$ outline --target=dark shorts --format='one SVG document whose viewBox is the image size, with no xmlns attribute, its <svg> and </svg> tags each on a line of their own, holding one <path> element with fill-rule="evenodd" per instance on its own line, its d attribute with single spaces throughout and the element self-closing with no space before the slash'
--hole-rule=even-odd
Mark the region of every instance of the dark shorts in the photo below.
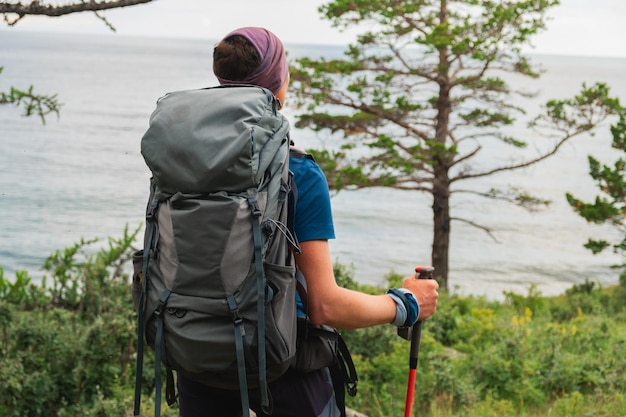
<svg viewBox="0 0 626 417">
<path fill-rule="evenodd" d="M 338 417 L 340 413 L 336 405 L 330 375 L 327 369 L 304 374 L 290 371 L 269 385 L 273 410 L 271 417 Z M 179 375 L 177 383 L 179 394 L 179 401 L 180 417 L 240 417 L 242 413 L 240 393 L 236 390 L 227 390 L 208 387 Z M 259 394 L 257 390 L 250 390 L 249 394 L 250 402 L 250 408 L 260 417 L 269 416 L 261 411 Z"/>
</svg>

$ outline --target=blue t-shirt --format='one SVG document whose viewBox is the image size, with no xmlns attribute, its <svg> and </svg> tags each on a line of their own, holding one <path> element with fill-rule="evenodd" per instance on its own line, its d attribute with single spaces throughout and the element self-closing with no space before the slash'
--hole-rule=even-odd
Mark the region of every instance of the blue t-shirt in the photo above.
<svg viewBox="0 0 626 417">
<path fill-rule="evenodd" d="M 323 240 L 335 238 L 328 183 L 320 167 L 310 158 L 303 156 L 290 156 L 289 167 L 294 175 L 294 180 L 297 190 L 297 199 L 295 211 L 294 230 L 297 240 L 303 242 L 314 240 Z M 302 301 L 298 293 L 296 293 L 297 315 L 306 316 Z"/>
<path fill-rule="evenodd" d="M 295 233 L 299 242 L 324 239 L 335 239 L 328 183 L 320 167 L 311 158 L 290 156 L 289 167 L 294 175 L 294 179 L 297 189 L 297 200 L 295 212 Z"/>
</svg>

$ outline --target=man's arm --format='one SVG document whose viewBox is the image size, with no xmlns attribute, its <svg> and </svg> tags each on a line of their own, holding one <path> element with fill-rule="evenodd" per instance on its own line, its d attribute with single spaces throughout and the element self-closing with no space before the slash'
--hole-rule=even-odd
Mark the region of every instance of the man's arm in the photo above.
<svg viewBox="0 0 626 417">
<path fill-rule="evenodd" d="M 343 288 L 337 285 L 334 275 L 328 240 L 314 240 L 301 242 L 301 253 L 295 257 L 298 267 L 307 280 L 308 308 L 308 314 L 314 324 L 324 324 L 343 329 L 354 329 L 389 323 L 394 320 L 396 313 L 396 304 L 392 298 L 386 295 L 371 295 Z M 438 285 L 435 280 L 416 280 L 411 276 L 404 280 L 403 286 L 413 292 L 420 306 L 420 319 L 424 319 L 435 313 L 438 295 L 437 291 Z"/>
</svg>

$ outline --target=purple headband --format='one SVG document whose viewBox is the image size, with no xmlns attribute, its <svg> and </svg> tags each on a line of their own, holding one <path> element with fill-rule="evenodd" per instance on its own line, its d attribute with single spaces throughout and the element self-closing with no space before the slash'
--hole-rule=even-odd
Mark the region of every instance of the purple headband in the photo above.
<svg viewBox="0 0 626 417">
<path fill-rule="evenodd" d="M 242 36 L 251 42 L 255 47 L 259 54 L 261 62 L 258 68 L 251 74 L 244 79 L 240 80 L 230 80 L 217 77 L 220 84 L 234 84 L 239 83 L 256 85 L 267 88 L 275 94 L 280 90 L 288 76 L 288 66 L 283 45 L 279 38 L 267 29 L 256 27 L 244 27 L 233 31 L 226 35 L 224 39 L 234 35 L 238 35 Z"/>
</svg>

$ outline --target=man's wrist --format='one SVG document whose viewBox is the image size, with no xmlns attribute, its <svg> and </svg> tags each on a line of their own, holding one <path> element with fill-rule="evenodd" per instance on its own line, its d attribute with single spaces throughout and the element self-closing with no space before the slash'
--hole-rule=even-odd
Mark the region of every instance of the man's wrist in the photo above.
<svg viewBox="0 0 626 417">
<path fill-rule="evenodd" d="M 403 288 L 392 288 L 387 291 L 387 293 L 396 303 L 397 308 L 396 311 L 396 317 L 391 323 L 399 327 L 410 327 L 416 322 L 419 317 L 420 309 L 417 300 L 410 290 Z"/>
</svg>

